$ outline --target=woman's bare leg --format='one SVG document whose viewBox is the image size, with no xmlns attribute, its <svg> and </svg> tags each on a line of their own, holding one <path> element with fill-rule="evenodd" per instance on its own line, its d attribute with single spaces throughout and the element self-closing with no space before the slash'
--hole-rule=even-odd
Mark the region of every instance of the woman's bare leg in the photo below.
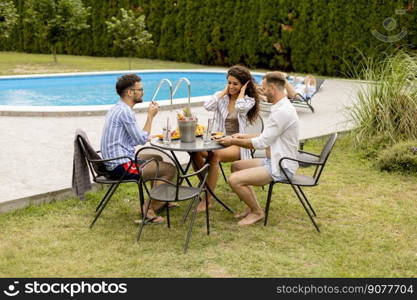
<svg viewBox="0 0 417 300">
<path fill-rule="evenodd" d="M 213 151 L 210 161 L 210 165 L 207 180 L 207 184 L 214 193 L 216 187 L 219 174 L 219 162 L 232 162 L 240 159 L 240 147 L 236 146 L 231 146 L 224 149 Z M 205 211 L 205 199 L 199 203 L 197 210 L 198 212 Z M 209 206 L 213 201 L 211 196 L 209 196 Z"/>
</svg>

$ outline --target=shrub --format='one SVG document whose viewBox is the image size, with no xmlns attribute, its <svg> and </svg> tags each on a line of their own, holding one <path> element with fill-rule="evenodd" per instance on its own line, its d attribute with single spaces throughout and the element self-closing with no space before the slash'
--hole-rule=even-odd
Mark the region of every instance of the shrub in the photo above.
<svg viewBox="0 0 417 300">
<path fill-rule="evenodd" d="M 395 171 L 409 173 L 417 173 L 417 140 L 407 140 L 409 141 L 400 142 L 382 151 L 378 156 L 376 164 L 382 170 L 391 171 Z"/>
<path fill-rule="evenodd" d="M 362 86 L 357 93 L 357 101 L 349 111 L 352 118 L 357 128 L 355 131 L 355 145 L 367 145 L 373 149 L 372 141 L 378 141 L 379 142 L 384 141 L 388 145 L 404 140 L 417 139 L 417 126 L 415 126 L 415 120 L 417 120 L 417 82 L 416 78 L 417 70 L 417 57 L 402 51 L 399 51 L 392 54 L 386 54 L 385 59 L 381 60 L 373 57 L 369 58 L 364 58 L 361 66 L 361 70 L 357 72 L 356 77 L 362 78 L 368 82 Z"/>
<path fill-rule="evenodd" d="M 355 47 L 369 55 L 393 48 L 409 48 L 416 49 L 417 41 L 416 29 L 417 15 L 414 0 L 394 0 L 388 1 L 376 0 L 332 1 L 324 0 L 304 1 L 282 0 L 212 0 L 208 1 L 194 0 L 141 0 L 105 1 L 81 0 L 86 7 L 91 7 L 91 14 L 88 18 L 88 29 L 56 45 L 58 53 L 101 56 L 124 55 L 122 49 L 112 46 L 113 39 L 107 31 L 105 21 L 118 14 L 121 8 L 145 14 L 146 26 L 154 41 L 153 46 L 139 52 L 134 56 L 207 64 L 218 64 L 228 66 L 239 63 L 252 68 L 265 68 L 326 75 L 339 75 L 346 71 L 346 65 L 342 63 L 342 59 L 358 64 Z M 46 40 L 33 34 L 36 30 L 34 24 L 18 21 L 9 39 L 0 44 L 0 50 L 8 50 L 49 53 L 50 48 Z M 18 13 L 23 17 L 29 0 L 13 0 Z M 46 22 L 55 16 L 54 12 L 46 17 L 37 19 Z M 32 0 L 37 3 L 45 0 Z M 76 0 L 65 0 L 69 3 Z"/>
</svg>

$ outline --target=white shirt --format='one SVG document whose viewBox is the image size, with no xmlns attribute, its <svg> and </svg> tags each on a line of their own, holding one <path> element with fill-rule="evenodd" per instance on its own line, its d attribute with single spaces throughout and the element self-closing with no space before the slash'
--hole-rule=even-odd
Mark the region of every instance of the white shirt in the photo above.
<svg viewBox="0 0 417 300">
<path fill-rule="evenodd" d="M 299 120 L 295 109 L 286 96 L 272 106 L 270 115 L 265 124 L 264 130 L 259 137 L 252 138 L 251 141 L 255 149 L 264 149 L 270 146 L 271 148 L 271 162 L 273 175 L 277 177 L 281 175 L 279 164 L 279 160 L 283 157 L 288 157 L 297 159 L 298 154 L 299 132 Z M 295 173 L 298 167 L 298 163 L 290 160 L 284 160 L 282 164 L 284 168 L 288 168 L 293 173 Z"/>
<path fill-rule="evenodd" d="M 230 96 L 226 95 L 220 99 L 219 94 L 222 92 L 218 92 L 211 96 L 206 100 L 204 104 L 204 108 L 209 111 L 215 111 L 215 119 L 214 130 L 226 133 L 225 124 L 225 119 L 227 118 L 228 112 L 229 97 Z M 247 114 L 250 110 L 254 106 L 256 102 L 254 98 L 245 95 L 244 98 L 237 98 L 235 105 L 235 109 L 237 113 L 240 133 L 245 133 L 248 120 L 247 119 Z M 250 150 L 244 148 L 240 148 L 240 160 L 248 159 L 252 158 Z"/>
</svg>

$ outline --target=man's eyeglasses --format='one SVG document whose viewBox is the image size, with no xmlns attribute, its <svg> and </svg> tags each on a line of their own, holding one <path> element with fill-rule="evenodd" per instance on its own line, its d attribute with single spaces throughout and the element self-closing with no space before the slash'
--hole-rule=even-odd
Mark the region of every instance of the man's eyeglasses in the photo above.
<svg viewBox="0 0 417 300">
<path fill-rule="evenodd" d="M 132 90 L 137 91 L 135 90 L 140 91 L 142 92 L 144 89 L 142 88 L 138 88 L 140 89 L 129 89 Z"/>
</svg>

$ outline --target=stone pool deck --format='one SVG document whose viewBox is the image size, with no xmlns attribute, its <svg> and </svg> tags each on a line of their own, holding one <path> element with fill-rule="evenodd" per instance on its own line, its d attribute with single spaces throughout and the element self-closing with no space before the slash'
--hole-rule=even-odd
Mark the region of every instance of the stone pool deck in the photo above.
<svg viewBox="0 0 417 300">
<path fill-rule="evenodd" d="M 0 159 L 3 163 L 0 172 L 0 212 L 6 212 L 29 205 L 61 198 L 72 196 L 71 188 L 73 147 L 75 130 L 80 127 L 86 131 L 94 147 L 99 148 L 101 133 L 104 121 L 104 115 L 95 115 L 93 116 L 0 116 L 0 148 Z M 360 83 L 355 81 L 332 79 L 326 79 L 321 89 L 313 99 L 314 113 L 305 108 L 297 108 L 300 120 L 300 139 L 307 139 L 325 135 L 337 131 L 344 131 L 349 129 L 353 126 L 347 119 L 345 108 L 351 105 L 355 99 L 354 95 Z M 152 134 L 161 132 L 163 122 L 170 113 L 174 117 L 176 111 L 168 111 L 164 110 L 159 113 L 154 122 Z M 193 111 L 199 116 L 199 123 L 205 124 L 209 114 L 201 107 L 194 107 Z M 140 111 L 137 115 L 138 122 L 142 127 L 147 114 Z M 179 159 L 185 160 L 186 154 Z"/>
</svg>

